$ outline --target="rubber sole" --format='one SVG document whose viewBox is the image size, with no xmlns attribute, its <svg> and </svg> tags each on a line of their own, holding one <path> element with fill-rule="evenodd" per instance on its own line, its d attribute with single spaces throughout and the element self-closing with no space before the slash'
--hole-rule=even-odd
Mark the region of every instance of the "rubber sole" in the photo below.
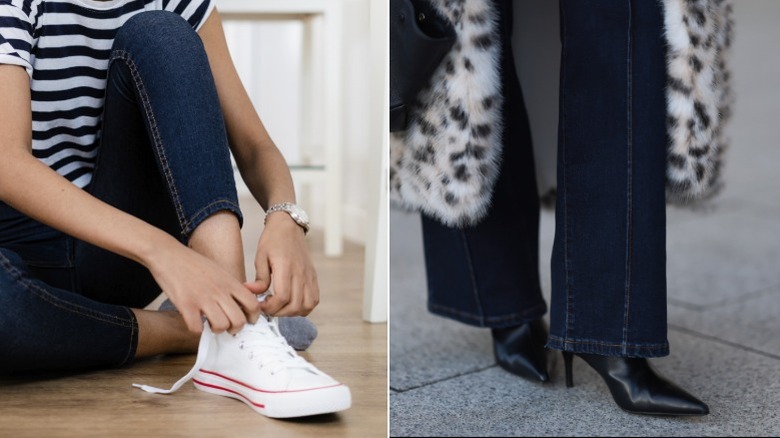
<svg viewBox="0 0 780 438">
<path fill-rule="evenodd" d="M 213 373 L 207 373 L 198 371 L 193 378 L 193 382 L 196 388 L 204 392 L 240 400 L 258 413 L 271 418 L 291 418 L 318 415 L 338 412 L 351 408 L 351 394 L 349 388 L 341 384 L 333 386 L 306 390 L 285 392 L 272 392 L 255 389 L 239 382 Z"/>
</svg>

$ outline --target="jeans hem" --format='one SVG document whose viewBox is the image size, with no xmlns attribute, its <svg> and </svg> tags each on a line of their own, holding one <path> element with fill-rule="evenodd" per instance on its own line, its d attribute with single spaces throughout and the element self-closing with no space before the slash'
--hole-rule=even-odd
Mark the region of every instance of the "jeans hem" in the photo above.
<svg viewBox="0 0 780 438">
<path fill-rule="evenodd" d="M 521 313 L 517 313 L 504 315 L 486 316 L 472 314 L 456 309 L 428 302 L 428 311 L 433 314 L 460 322 L 472 326 L 484 328 L 504 328 L 522 325 L 536 320 L 543 317 L 547 311 L 547 305 L 543 302 Z"/>
<path fill-rule="evenodd" d="M 116 366 L 121 367 L 127 365 L 134 362 L 137 350 L 139 338 L 139 328 L 137 319 L 133 311 L 129 308 L 125 308 L 128 314 L 129 319 L 131 323 L 131 327 L 129 347 L 126 357 Z"/>
<path fill-rule="evenodd" d="M 564 339 L 550 334 L 546 348 L 574 353 L 589 354 L 618 357 L 649 358 L 663 357 L 668 356 L 670 351 L 668 342 L 653 344 L 642 344 L 613 342 L 589 340 Z"/>
<path fill-rule="evenodd" d="M 185 224 L 183 231 L 183 235 L 189 237 L 192 232 L 207 218 L 220 211 L 228 211 L 235 214 L 239 222 L 239 227 L 243 226 L 243 215 L 238 205 L 234 202 L 225 198 L 217 199 L 208 204 L 195 213 L 191 215 Z"/>
</svg>

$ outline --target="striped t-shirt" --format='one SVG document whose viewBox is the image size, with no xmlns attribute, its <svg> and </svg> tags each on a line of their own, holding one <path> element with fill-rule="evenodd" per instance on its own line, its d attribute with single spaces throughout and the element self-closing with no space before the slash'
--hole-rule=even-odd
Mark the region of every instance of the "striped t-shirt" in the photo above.
<svg viewBox="0 0 780 438">
<path fill-rule="evenodd" d="M 146 10 L 165 10 L 177 13 L 198 30 L 214 8 L 214 0 L 0 0 L 0 64 L 12 64 L 24 67 L 31 78 L 32 121 L 33 125 L 32 144 L 34 156 L 79 187 L 84 188 L 90 183 L 97 153 L 110 50 L 117 31 L 131 16 Z"/>
</svg>

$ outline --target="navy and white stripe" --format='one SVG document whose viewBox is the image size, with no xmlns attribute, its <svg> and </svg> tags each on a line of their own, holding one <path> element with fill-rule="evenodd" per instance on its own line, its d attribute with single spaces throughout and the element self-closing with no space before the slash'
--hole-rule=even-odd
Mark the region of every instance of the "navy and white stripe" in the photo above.
<svg viewBox="0 0 780 438">
<path fill-rule="evenodd" d="M 179 14 L 198 30 L 214 8 L 214 0 L 0 0 L 0 64 L 18 65 L 25 68 L 31 79 L 33 155 L 82 189 L 91 181 L 96 158 L 106 84 L 109 53 L 117 30 L 132 16 L 146 10 L 166 10 Z"/>
</svg>

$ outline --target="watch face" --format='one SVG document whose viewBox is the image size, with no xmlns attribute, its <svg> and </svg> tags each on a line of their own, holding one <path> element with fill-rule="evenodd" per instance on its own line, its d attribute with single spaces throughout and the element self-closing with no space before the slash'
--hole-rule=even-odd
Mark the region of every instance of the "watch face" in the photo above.
<svg viewBox="0 0 780 438">
<path fill-rule="evenodd" d="M 306 213 L 303 209 L 296 205 L 291 205 L 289 211 L 293 218 L 308 225 L 309 221 L 308 215 Z"/>
</svg>

